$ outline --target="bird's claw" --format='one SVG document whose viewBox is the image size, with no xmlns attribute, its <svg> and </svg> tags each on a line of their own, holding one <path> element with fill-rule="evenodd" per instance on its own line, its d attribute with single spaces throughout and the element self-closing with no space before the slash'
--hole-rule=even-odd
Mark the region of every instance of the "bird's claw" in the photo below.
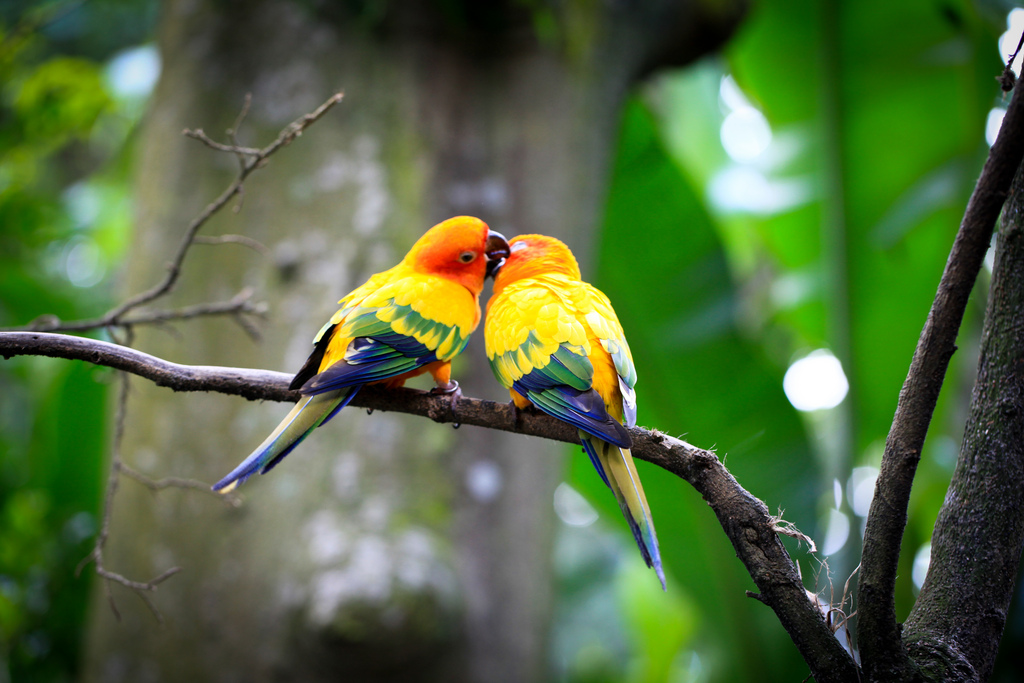
<svg viewBox="0 0 1024 683">
<path fill-rule="evenodd" d="M 450 398 L 450 409 L 453 423 L 458 427 L 456 420 L 456 409 L 458 401 L 462 396 L 462 392 L 459 383 L 455 380 L 449 380 L 448 384 L 436 386 L 430 390 L 430 394 L 435 395 L 448 395 Z"/>
</svg>

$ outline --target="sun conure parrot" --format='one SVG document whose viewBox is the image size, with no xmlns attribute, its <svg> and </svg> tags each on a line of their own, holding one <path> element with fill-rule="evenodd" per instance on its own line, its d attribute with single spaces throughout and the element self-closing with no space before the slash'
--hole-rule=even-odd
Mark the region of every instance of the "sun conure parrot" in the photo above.
<svg viewBox="0 0 1024 683">
<path fill-rule="evenodd" d="M 437 385 L 436 393 L 456 393 L 459 385 L 450 378 L 450 362 L 463 350 L 480 319 L 479 297 L 486 276 L 510 253 L 504 237 L 475 217 L 462 216 L 443 221 L 423 234 L 398 265 L 373 277 L 339 301 L 342 306 L 315 337 L 313 352 L 291 382 L 290 389 L 298 389 L 303 397 L 273 432 L 237 467 L 212 488 L 226 494 L 259 470 L 262 475 L 274 467 L 310 433 L 341 410 L 365 384 L 382 383 L 391 387 L 401 386 L 407 379 L 429 371 Z"/>
<path fill-rule="evenodd" d="M 539 235 L 521 235 L 509 241 L 510 254 L 495 276 L 494 293 L 487 305 L 485 329 L 486 352 L 497 380 L 509 390 L 517 410 L 531 405 L 578 428 L 582 445 L 600 475 L 616 497 L 647 565 L 654 568 L 664 588 L 665 582 L 658 545 L 650 510 L 630 452 L 631 438 L 623 423 L 634 427 L 636 419 L 635 385 L 637 377 L 623 330 L 606 295 L 582 280 L 578 264 L 567 246 L 555 238 Z"/>
</svg>

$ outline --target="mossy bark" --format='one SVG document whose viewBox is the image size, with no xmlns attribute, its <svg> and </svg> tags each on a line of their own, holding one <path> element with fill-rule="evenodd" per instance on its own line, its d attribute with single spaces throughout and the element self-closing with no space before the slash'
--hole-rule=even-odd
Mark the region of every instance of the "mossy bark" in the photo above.
<svg viewBox="0 0 1024 683">
<path fill-rule="evenodd" d="M 139 332 L 135 346 L 177 362 L 297 370 L 338 298 L 371 274 L 394 264 L 423 229 L 454 214 L 475 214 L 506 234 L 540 231 L 566 239 L 587 264 L 621 101 L 631 80 L 659 61 L 689 59 L 723 39 L 736 23 L 738 3 L 717 4 L 709 17 L 699 4 L 651 2 L 647 12 L 616 18 L 606 5 L 565 10 L 588 13 L 586 40 L 540 39 L 523 3 L 479 3 L 501 9 L 497 20 L 466 2 L 461 16 L 425 11 L 419 3 L 348 3 L 362 10 L 316 10 L 310 3 L 173 0 L 164 5 L 160 39 L 163 71 L 140 142 L 136 240 L 127 270 L 127 293 L 155 282 L 186 223 L 230 181 L 238 162 L 179 135 L 184 127 L 202 127 L 212 136 L 231 126 L 247 92 L 253 104 L 241 131 L 241 145 L 264 145 L 283 125 L 344 88 L 347 99 L 249 180 L 239 213 L 222 213 L 204 229 L 204 234 L 243 233 L 271 247 L 266 258 L 237 245 L 195 245 L 168 306 L 223 299 L 250 285 L 271 305 L 262 343 L 254 343 L 227 320 L 206 320 Z M 155 595 L 166 622 L 160 627 L 137 598 L 113 586 L 123 620 L 117 624 L 100 590 L 94 598 L 84 678 L 88 681 L 444 680 L 517 681 L 542 679 L 550 598 L 551 497 L 561 467 L 558 444 L 469 428 L 457 431 L 415 417 L 347 410 L 316 432 L 271 474 L 246 483 L 240 510 L 193 491 L 150 492 L 125 480 L 115 501 L 107 565 L 140 580 L 176 565 L 184 568 Z M 277 424 L 287 409 L 218 395 L 176 395 L 143 382 L 134 382 L 123 451 L 126 462 L 148 474 L 218 480 Z M 486 367 L 479 333 L 453 370 L 468 395 L 503 398 Z"/>
<path fill-rule="evenodd" d="M 1024 333 L 1024 173 L 1018 172 L 1005 208 L 999 232 L 976 383 L 960 456 L 932 537 L 930 570 L 919 597 L 903 629 L 903 639 L 912 658 L 927 679 L 939 681 L 984 681 L 990 677 L 1006 618 L 1024 542 Z"/>
</svg>

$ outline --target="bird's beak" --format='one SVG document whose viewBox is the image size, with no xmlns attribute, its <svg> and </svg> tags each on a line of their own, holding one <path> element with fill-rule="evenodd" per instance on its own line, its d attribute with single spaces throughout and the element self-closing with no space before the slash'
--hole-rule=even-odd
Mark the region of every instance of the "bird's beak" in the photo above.
<svg viewBox="0 0 1024 683">
<path fill-rule="evenodd" d="M 504 263 L 511 253 L 508 242 L 502 234 L 493 230 L 489 230 L 485 248 L 485 255 L 487 260 L 486 271 L 486 276 L 493 277 Z"/>
</svg>

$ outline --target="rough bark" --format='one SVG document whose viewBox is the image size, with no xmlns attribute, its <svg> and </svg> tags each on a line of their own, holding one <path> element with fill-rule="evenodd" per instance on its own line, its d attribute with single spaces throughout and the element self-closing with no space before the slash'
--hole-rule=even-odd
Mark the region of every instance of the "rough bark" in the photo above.
<svg viewBox="0 0 1024 683">
<path fill-rule="evenodd" d="M 932 537 L 931 565 L 920 595 L 904 627 L 903 637 L 911 657 L 920 665 L 925 676 L 937 681 L 986 681 L 991 674 L 1014 588 L 1024 540 L 1024 165 L 1016 177 L 1004 211 L 997 246 L 972 405 L 958 462 Z"/>
<path fill-rule="evenodd" d="M 1024 155 L 1024 99 L 1014 96 L 970 199 L 904 383 L 886 445 L 866 525 L 858 590 L 858 639 L 867 680 L 909 680 L 915 670 L 901 639 L 895 611 L 895 586 L 897 567 L 912 484 L 928 429 L 962 321 L 967 302 L 990 243 L 991 236 L 1012 181 Z"/>
<path fill-rule="evenodd" d="M 164 69 L 141 142 L 137 234 L 127 277 L 128 292 L 151 285 L 187 222 L 228 179 L 236 160 L 179 137 L 184 127 L 203 127 L 211 135 L 230 126 L 247 91 L 254 99 L 240 143 L 255 144 L 341 87 L 347 101 L 300 141 L 274 157 L 272 169 L 248 182 L 240 214 L 216 219 L 205 232 L 244 233 L 270 246 L 272 266 L 237 246 L 206 247 L 190 256 L 171 305 L 223 299 L 252 284 L 269 303 L 272 317 L 258 346 L 221 321 L 195 321 L 179 339 L 159 331 L 139 333 L 138 347 L 189 362 L 297 369 L 337 299 L 371 273 L 392 265 L 426 226 L 454 214 L 477 214 L 505 233 L 544 231 L 582 246 L 591 243 L 619 106 L 630 80 L 663 59 L 682 60 L 725 37 L 736 21 L 736 4 L 725 3 L 707 17 L 698 3 L 652 2 L 618 15 L 606 6 L 565 10 L 563 33 L 553 46 L 539 42 L 520 3 L 466 3 L 461 21 L 413 3 L 388 3 L 385 18 L 329 13 L 303 3 L 175 2 L 164 5 L 160 39 Z M 166 492 L 157 497 L 126 484 L 116 497 L 107 565 L 143 577 L 176 563 L 186 569 L 161 589 L 162 629 L 128 596 L 119 596 L 124 620 L 118 625 L 99 594 L 93 610 L 84 679 L 99 680 L 534 680 L 541 678 L 549 601 L 550 500 L 559 467 L 556 457 L 523 457 L 524 449 L 552 454 L 553 445 L 485 432 L 454 435 L 450 428 L 387 414 L 363 421 L 350 410 L 319 431 L 270 476 L 246 485 L 247 505 L 235 512 L 187 492 Z M 124 455 L 129 464 L 148 473 L 214 480 L 242 458 L 278 422 L 284 410 L 205 394 L 169 404 L 161 391 L 137 382 L 129 406 Z M 468 393 L 499 396 L 482 368 L 480 338 L 454 370 Z M 467 484 L 482 471 L 500 482 L 495 494 Z"/>
</svg>

